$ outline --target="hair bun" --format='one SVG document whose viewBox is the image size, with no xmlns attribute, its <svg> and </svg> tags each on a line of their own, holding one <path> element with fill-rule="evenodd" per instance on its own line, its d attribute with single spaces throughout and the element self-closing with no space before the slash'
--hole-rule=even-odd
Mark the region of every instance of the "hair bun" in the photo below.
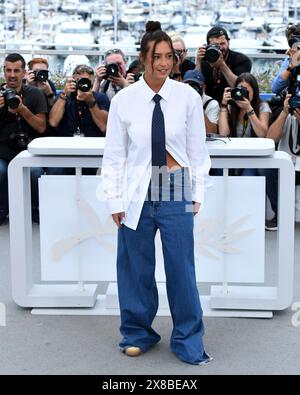
<svg viewBox="0 0 300 395">
<path fill-rule="evenodd" d="M 158 21 L 148 21 L 146 24 L 146 33 L 153 32 L 157 31 L 162 30 L 161 27 L 161 23 Z"/>
</svg>

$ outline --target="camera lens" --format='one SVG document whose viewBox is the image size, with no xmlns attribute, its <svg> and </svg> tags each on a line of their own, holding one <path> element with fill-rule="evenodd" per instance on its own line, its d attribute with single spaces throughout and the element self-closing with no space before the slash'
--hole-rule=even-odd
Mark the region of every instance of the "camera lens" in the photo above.
<svg viewBox="0 0 300 395">
<path fill-rule="evenodd" d="M 300 96 L 298 96 L 294 95 L 296 96 L 291 96 L 289 100 L 289 105 L 291 110 L 296 110 L 294 109 L 300 108 Z"/>
<path fill-rule="evenodd" d="M 91 80 L 87 78 L 80 78 L 76 83 L 76 88 L 81 91 L 83 92 L 87 92 L 91 89 L 92 85 Z"/>
<path fill-rule="evenodd" d="M 220 55 L 221 54 L 220 49 L 218 45 L 213 44 L 207 46 L 206 49 L 204 60 L 205 60 L 210 63 L 214 63 L 215 62 L 219 59 Z"/>
<path fill-rule="evenodd" d="M 10 136 L 10 140 L 12 148 L 20 152 L 21 151 L 26 150 L 28 145 L 30 141 L 28 134 L 21 132 L 17 132 L 19 133 L 12 133 Z"/>
<path fill-rule="evenodd" d="M 105 78 L 114 77 L 118 77 L 119 75 L 119 66 L 115 63 L 111 63 L 107 65 L 106 66 L 106 74 Z"/>
<path fill-rule="evenodd" d="M 49 75 L 49 71 L 47 70 L 34 70 L 34 72 L 35 80 L 40 82 L 44 82 L 48 81 Z"/>
<path fill-rule="evenodd" d="M 231 90 L 231 97 L 233 100 L 240 101 L 244 99 L 244 98 L 248 98 L 249 96 L 248 90 L 244 87 L 240 86 L 242 87 L 236 87 Z"/>
<path fill-rule="evenodd" d="M 5 104 L 12 109 L 17 109 L 20 103 L 20 99 L 16 96 L 16 94 L 15 90 L 10 89 L 6 89 L 3 93 L 3 95 L 5 99 Z"/>
</svg>

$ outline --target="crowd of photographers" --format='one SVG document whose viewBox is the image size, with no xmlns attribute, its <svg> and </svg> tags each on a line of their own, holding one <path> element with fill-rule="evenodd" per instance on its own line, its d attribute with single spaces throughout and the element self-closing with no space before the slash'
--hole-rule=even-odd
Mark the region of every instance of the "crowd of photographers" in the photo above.
<svg viewBox="0 0 300 395">
<path fill-rule="evenodd" d="M 105 53 L 104 62 L 94 70 L 89 65 L 77 65 L 73 71 L 72 76 L 67 78 L 63 90 L 57 94 L 56 88 L 50 78 L 48 61 L 43 58 L 34 58 L 26 65 L 22 56 L 16 53 L 8 55 L 4 62 L 4 72 L 5 82 L 0 89 L 0 225 L 5 222 L 8 214 L 8 201 L 7 170 L 9 162 L 21 151 L 25 149 L 31 140 L 40 136 L 67 136 L 104 137 L 105 133 L 110 101 L 119 91 L 138 81 L 142 73 L 142 66 L 137 59 L 127 67 L 126 55 L 121 49 L 113 48 Z M 269 104 L 260 100 L 259 84 L 251 72 L 251 60 L 245 55 L 230 49 L 230 39 L 226 30 L 221 26 L 215 26 L 208 31 L 206 44 L 198 48 L 195 57 L 195 63 L 187 58 L 187 49 L 182 38 L 176 34 L 171 36 L 174 48 L 174 66 L 170 77 L 189 85 L 201 95 L 208 138 L 237 137 L 265 137 L 272 138 L 281 150 L 288 152 L 293 159 L 297 170 L 300 170 L 300 134 L 299 130 L 300 118 L 300 68 L 298 58 L 298 51 L 300 47 L 300 25 L 287 25 L 286 36 L 290 47 L 279 74 L 272 82 L 272 91 L 279 96 Z M 266 229 L 273 230 L 277 229 L 277 192 L 278 176 L 276 170 L 241 169 L 238 174 L 251 175 L 261 174 L 266 176 L 267 192 L 275 215 L 273 219 L 266 224 Z M 39 223 L 38 179 L 41 174 L 71 174 L 73 169 L 50 168 L 32 168 L 31 173 L 32 221 Z M 95 174 L 94 169 L 86 169 L 86 174 Z M 295 181 L 300 184 L 299 171 Z"/>
</svg>

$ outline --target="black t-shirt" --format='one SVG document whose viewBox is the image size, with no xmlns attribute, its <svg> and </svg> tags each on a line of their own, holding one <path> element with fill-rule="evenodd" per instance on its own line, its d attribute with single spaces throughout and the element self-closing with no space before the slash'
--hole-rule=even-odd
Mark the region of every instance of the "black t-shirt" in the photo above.
<svg viewBox="0 0 300 395">
<path fill-rule="evenodd" d="M 78 125 L 82 133 L 87 137 L 105 137 L 104 132 L 100 130 L 93 120 L 92 116 L 88 107 L 86 103 L 78 101 L 76 101 L 72 96 L 68 98 L 64 115 L 59 125 L 58 130 L 60 136 L 66 136 L 64 137 L 73 136 L 76 132 Z M 110 105 L 108 97 L 105 94 L 93 92 L 95 98 L 98 106 L 101 110 L 109 111 L 109 105 Z"/>
<path fill-rule="evenodd" d="M 186 71 L 195 69 L 195 63 L 191 61 L 188 59 L 184 59 L 184 60 L 181 65 L 180 70 L 181 68 L 181 74 L 182 78 L 183 78 Z"/>
<path fill-rule="evenodd" d="M 220 103 L 221 103 L 223 95 L 224 89 L 229 86 L 227 81 L 221 72 L 217 69 L 213 69 L 207 61 L 202 61 L 202 72 L 205 78 L 206 88 L 205 93 L 215 99 Z M 228 59 L 227 57 L 226 63 L 230 69 L 234 74 L 238 76 L 244 72 L 250 72 L 252 64 L 249 58 L 245 55 L 239 52 L 229 50 Z"/>
<path fill-rule="evenodd" d="M 21 116 L 19 122 L 16 114 L 11 114 L 5 106 L 0 111 L 0 158 L 10 161 L 13 157 L 17 155 L 19 151 L 12 144 L 11 136 L 16 133 L 22 132 L 27 134 L 30 140 L 41 136 L 37 131 L 35 131 Z M 47 113 L 47 105 L 44 93 L 38 88 L 27 85 L 23 85 L 20 93 L 24 105 L 35 115 L 41 113 Z"/>
</svg>

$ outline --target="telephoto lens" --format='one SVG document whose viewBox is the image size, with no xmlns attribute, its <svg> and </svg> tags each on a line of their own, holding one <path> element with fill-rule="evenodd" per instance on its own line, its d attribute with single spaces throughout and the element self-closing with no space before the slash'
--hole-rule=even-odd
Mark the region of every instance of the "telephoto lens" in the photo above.
<svg viewBox="0 0 300 395">
<path fill-rule="evenodd" d="M 210 63 L 215 63 L 219 58 L 221 54 L 220 48 L 219 45 L 215 44 L 211 44 L 206 47 L 206 51 L 205 53 L 204 60 L 205 60 Z"/>
<path fill-rule="evenodd" d="M 38 69 L 33 71 L 35 77 L 35 81 L 44 82 L 48 81 L 49 75 L 49 71 L 47 70 L 38 70 Z"/>
<path fill-rule="evenodd" d="M 87 78 L 80 78 L 80 79 L 76 81 L 76 89 L 77 89 L 83 92 L 89 92 L 92 86 L 91 80 Z"/>
</svg>

